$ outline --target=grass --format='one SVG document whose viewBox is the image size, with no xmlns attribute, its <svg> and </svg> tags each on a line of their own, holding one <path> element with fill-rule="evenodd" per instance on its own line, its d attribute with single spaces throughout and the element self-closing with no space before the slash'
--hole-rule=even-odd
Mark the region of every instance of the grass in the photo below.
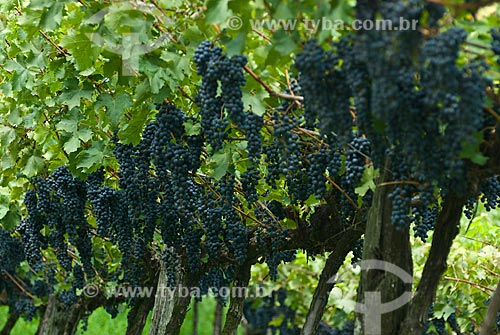
<svg viewBox="0 0 500 335">
<path fill-rule="evenodd" d="M 111 335 L 121 335 L 125 334 L 127 323 L 127 315 L 126 310 L 119 314 L 114 320 L 103 308 L 99 308 L 89 317 L 88 328 L 85 332 L 79 327 L 76 335 L 100 335 L 104 334 Z M 216 303 L 214 299 L 205 297 L 199 305 L 199 312 L 198 335 L 212 335 L 213 322 Z M 20 319 L 10 335 L 26 335 L 35 334 L 39 320 L 37 319 L 30 322 Z M 187 313 L 185 321 L 181 330 L 181 335 L 188 335 L 192 334 L 192 309 L 190 308 Z M 3 305 L 0 309 L 0 330 L 4 324 L 8 316 L 8 308 Z M 151 313 L 142 335 L 147 335 L 149 330 Z M 241 328 L 237 333 L 241 335 Z"/>
</svg>

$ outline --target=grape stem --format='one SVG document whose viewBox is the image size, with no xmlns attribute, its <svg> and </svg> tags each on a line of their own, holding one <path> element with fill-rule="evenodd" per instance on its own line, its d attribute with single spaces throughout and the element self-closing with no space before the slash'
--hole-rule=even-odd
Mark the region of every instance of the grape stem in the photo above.
<svg viewBox="0 0 500 335">
<path fill-rule="evenodd" d="M 485 107 L 485 110 L 494 117 L 497 122 L 500 122 L 500 115 L 497 114 L 493 109 L 489 107 Z"/>
<path fill-rule="evenodd" d="M 12 281 L 14 285 L 15 285 L 27 296 L 33 300 L 35 300 L 35 297 L 22 286 L 8 271 L 4 271 L 3 273 Z"/>
<path fill-rule="evenodd" d="M 444 276 L 444 279 L 447 280 L 454 281 L 460 283 L 465 283 L 477 288 L 486 293 L 486 291 L 488 291 L 493 292 L 494 290 L 486 286 L 464 279 L 446 276 Z"/>
<path fill-rule="evenodd" d="M 303 101 L 305 99 L 301 96 L 283 93 L 279 93 L 275 91 L 268 85 L 256 74 L 246 65 L 243 68 L 245 72 L 246 72 L 255 80 L 272 96 L 289 100 L 299 101 Z"/>
</svg>

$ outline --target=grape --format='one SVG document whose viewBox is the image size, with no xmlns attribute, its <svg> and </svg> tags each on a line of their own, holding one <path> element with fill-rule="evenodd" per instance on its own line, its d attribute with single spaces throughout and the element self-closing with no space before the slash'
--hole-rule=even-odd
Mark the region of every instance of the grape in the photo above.
<svg viewBox="0 0 500 335">
<path fill-rule="evenodd" d="M 40 248 L 44 245 L 41 230 L 46 222 L 37 208 L 37 198 L 35 190 L 27 190 L 25 197 L 24 202 L 28 211 L 28 217 L 23 220 L 19 229 L 22 235 L 22 241 L 24 249 L 24 252 L 29 263 L 35 270 L 39 270 L 42 265 L 41 251 Z"/>
<path fill-rule="evenodd" d="M 428 17 L 427 21 L 430 27 L 434 28 L 438 27 L 438 22 L 443 16 L 446 12 L 446 9 L 442 5 L 434 3 L 427 2 L 425 5 L 425 9 L 427 10 L 429 16 Z"/>
<path fill-rule="evenodd" d="M 467 200 L 465 205 L 464 208 L 464 213 L 467 218 L 467 219 L 472 220 L 475 214 L 477 206 L 477 201 L 476 197 L 472 197 Z"/>
<path fill-rule="evenodd" d="M 85 279 L 83 270 L 79 264 L 78 264 L 74 266 L 73 271 L 73 287 L 76 289 L 83 289 L 85 286 Z"/>
<path fill-rule="evenodd" d="M 287 291 L 283 288 L 280 289 L 272 292 L 270 296 L 260 298 L 260 303 L 256 306 L 255 302 L 251 299 L 247 299 L 244 304 L 243 311 L 245 318 L 248 322 L 248 326 L 253 333 L 266 334 L 279 334 L 300 335 L 300 328 L 294 325 L 295 323 L 296 311 L 284 303 L 287 296 Z M 270 322 L 279 317 L 283 318 L 280 326 L 269 325 Z"/>
<path fill-rule="evenodd" d="M 350 263 L 354 265 L 362 260 L 363 249 L 364 239 L 361 238 L 355 243 L 352 250 L 353 254 L 353 257 Z"/>
<path fill-rule="evenodd" d="M 116 305 L 108 304 L 104 306 L 107 313 L 110 314 L 111 318 L 113 319 L 117 317 L 119 312 L 118 307 Z"/>
<path fill-rule="evenodd" d="M 267 224 L 265 229 L 259 229 L 256 234 L 257 240 L 260 250 L 264 254 L 269 270 L 269 275 L 272 281 L 277 280 L 278 274 L 278 267 L 281 262 L 290 262 L 295 259 L 296 253 L 294 250 L 284 251 L 279 251 L 286 243 L 286 238 L 288 235 L 288 229 L 279 230 L 266 214 L 257 209 L 255 210 L 256 216 L 262 222 Z"/>
<path fill-rule="evenodd" d="M 457 314 L 453 313 L 448 316 L 447 321 L 453 331 L 455 331 L 456 335 L 462 335 L 460 328 L 458 324 L 456 315 Z"/>
<path fill-rule="evenodd" d="M 366 156 L 370 151 L 370 146 L 369 142 L 366 138 L 360 137 L 356 137 L 351 142 L 346 154 L 346 180 L 349 185 L 356 186 L 360 183 L 365 167 Z"/>
<path fill-rule="evenodd" d="M 268 266 L 271 279 L 276 280 L 280 263 L 294 260 L 295 250 L 286 250 L 289 233 L 280 222 L 288 216 L 283 205 L 311 210 L 308 199 L 313 195 L 323 203 L 332 198 L 344 227 L 365 220 L 373 198 L 371 189 L 361 196 L 359 187 L 368 168 L 390 175 L 391 220 L 396 227 L 406 230 L 413 221 L 416 236 L 425 241 L 441 210 L 435 196 L 440 192 L 442 197 L 451 191 L 466 194 L 469 163 L 463 157 L 463 146 L 480 144 L 474 134 L 484 128 L 484 93 L 489 82 L 484 79 L 485 65 L 479 62 L 460 67 L 459 51 L 468 34 L 460 28 L 452 28 L 442 33 L 423 37 L 420 29 L 409 31 L 362 31 L 347 35 L 324 49 L 314 40 L 306 42 L 302 52 L 297 55 L 294 68 L 299 72 L 286 93 L 303 95 L 303 101 L 284 100 L 271 112 L 260 116 L 245 108 L 242 89 L 245 84 L 246 56 L 230 56 L 207 40 L 195 50 L 194 60 L 201 82 L 195 103 L 199 111 L 183 111 L 170 102 L 158 104 L 154 119 L 146 125 L 138 145 L 120 142 L 117 131 L 113 140 L 118 169 L 100 169 L 85 178 L 75 178 L 68 167 L 58 167 L 48 177 L 36 179 L 24 198 L 28 214 L 20 226 L 23 247 L 18 260 L 10 256 L 19 245 L 0 234 L 0 259 L 6 259 L 3 271 L 14 271 L 24 256 L 35 270 L 54 277 L 52 264 L 43 264 L 41 251 L 50 248 L 57 257 L 57 270 L 73 280 L 71 289 L 60 293 L 59 298 L 69 306 L 77 301 L 76 293 L 94 273 L 134 285 L 142 282 L 148 274 L 140 270 L 156 250 L 160 250 L 169 285 L 174 285 L 180 270 L 195 275 L 204 294 L 212 287 L 230 286 L 239 265 L 248 261 L 249 241 L 255 240 Z M 356 4 L 356 18 L 382 17 L 394 23 L 403 17 L 409 20 L 428 16 L 427 24 L 433 29 L 443 15 L 443 6 L 415 1 L 364 2 Z M 266 312 L 247 311 L 257 328 L 268 329 L 268 316 L 282 312 L 286 321 L 270 330 L 284 334 L 296 334 L 297 327 L 290 328 L 296 317 L 286 305 L 286 295 L 281 291 L 263 300 Z M 478 196 L 488 210 L 497 208 L 500 183 L 496 176 L 480 186 L 480 195 L 471 195 L 466 210 L 469 215 Z M 118 247 L 121 257 L 119 269 L 108 274 L 108 267 L 99 265 L 104 249 L 92 251 L 93 238 L 109 241 Z M 212 162 L 219 154 L 231 153 L 227 171 L 215 181 Z M 346 320 L 342 328 L 323 327 L 327 333 L 349 334 L 353 332 L 352 322 Z M 494 29 L 492 49 L 498 53 L 500 33 Z M 361 257 L 362 239 L 353 246 L 354 260 Z M 432 316 L 428 319 L 444 332 L 445 322 Z M 247 226 L 252 210 L 258 224 Z M 283 204 L 274 200 L 277 194 L 283 198 Z M 87 217 L 90 213 L 95 219 L 95 225 Z"/>
<path fill-rule="evenodd" d="M 322 146 L 319 151 L 309 154 L 307 158 L 310 163 L 307 173 L 309 188 L 308 193 L 313 194 L 319 199 L 323 198 L 327 192 L 324 174 L 326 172 L 329 161 L 329 153 L 324 145 Z"/>
<path fill-rule="evenodd" d="M 67 290 L 63 290 L 58 296 L 59 300 L 64 304 L 66 308 L 69 308 L 75 304 L 78 300 L 78 298 L 74 289 L 75 288 L 72 288 Z"/>
<path fill-rule="evenodd" d="M 197 73 L 202 75 L 202 83 L 196 101 L 200 108 L 200 113 L 202 120 L 202 130 L 208 142 L 215 151 L 220 150 L 226 137 L 226 129 L 230 120 L 240 127 L 241 129 L 245 129 L 250 140 L 254 141 L 256 137 L 254 131 L 259 132 L 260 128 L 255 116 L 250 113 L 245 113 L 242 98 L 241 86 L 245 85 L 245 78 L 243 74 L 242 68 L 247 62 L 246 57 L 242 56 L 227 57 L 220 48 L 214 46 L 211 42 L 205 41 L 195 50 L 194 59 L 197 69 Z M 218 94 L 219 89 L 222 92 Z"/>
<path fill-rule="evenodd" d="M 480 189 L 481 195 L 480 199 L 484 206 L 487 212 L 498 207 L 499 202 L 500 192 L 500 182 L 497 177 L 490 178 L 482 184 L 481 183 Z"/>
<path fill-rule="evenodd" d="M 36 308 L 33 300 L 29 298 L 21 298 L 15 303 L 15 307 L 18 313 L 22 314 L 27 321 L 31 321 L 36 315 L 37 308 L 36 310 Z"/>
<path fill-rule="evenodd" d="M 439 209 L 436 205 L 435 207 L 422 209 L 416 206 L 413 210 L 413 214 L 412 218 L 411 218 L 415 225 L 414 226 L 415 237 L 420 238 L 424 243 L 428 237 L 428 232 L 434 229 L 435 223 L 437 219 L 439 213 Z"/>
<path fill-rule="evenodd" d="M 492 40 L 492 42 L 491 46 L 494 53 L 498 56 L 500 56 L 500 29 L 498 28 L 496 28 L 491 30 Z M 500 64 L 500 57 L 497 58 L 497 63 Z"/>
<path fill-rule="evenodd" d="M 295 60 L 295 67 L 300 71 L 299 82 L 304 100 L 304 115 L 307 127 L 318 127 L 323 135 L 331 137 L 337 138 L 342 145 L 350 139 L 353 120 L 350 111 L 350 104 L 349 100 L 352 93 L 349 86 L 343 84 L 346 80 L 346 74 L 344 69 L 339 66 L 340 58 L 332 52 L 327 52 L 317 45 L 316 40 L 311 40 L 306 43 L 302 52 L 298 54 Z"/>
<path fill-rule="evenodd" d="M 0 229 L 0 274 L 5 271 L 14 274 L 18 265 L 25 259 L 24 254 L 23 248 L 20 240 L 11 236 L 9 232 Z"/>
</svg>

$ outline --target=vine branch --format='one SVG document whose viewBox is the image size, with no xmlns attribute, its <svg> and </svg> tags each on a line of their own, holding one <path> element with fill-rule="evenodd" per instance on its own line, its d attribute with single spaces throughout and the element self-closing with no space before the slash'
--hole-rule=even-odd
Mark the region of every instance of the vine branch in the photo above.
<svg viewBox="0 0 500 335">
<path fill-rule="evenodd" d="M 301 96 L 298 96 L 290 94 L 283 93 L 279 93 L 274 90 L 268 85 L 256 74 L 246 65 L 243 68 L 245 72 L 246 72 L 255 80 L 272 96 L 289 100 L 299 101 L 303 101 L 305 99 Z"/>
<path fill-rule="evenodd" d="M 482 325 L 481 330 L 481 335 L 493 335 L 495 332 L 495 328 L 497 319 L 497 315 L 500 310 L 500 280 L 497 285 L 496 289 L 492 297 L 488 308 L 487 313 Z"/>
</svg>

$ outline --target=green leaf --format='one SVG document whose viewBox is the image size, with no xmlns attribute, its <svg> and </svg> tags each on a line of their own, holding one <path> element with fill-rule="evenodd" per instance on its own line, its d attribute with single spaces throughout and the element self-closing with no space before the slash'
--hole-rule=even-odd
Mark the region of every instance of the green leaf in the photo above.
<svg viewBox="0 0 500 335">
<path fill-rule="evenodd" d="M 149 113 L 145 110 L 142 108 L 135 108 L 131 109 L 132 118 L 123 125 L 120 129 L 118 133 L 119 139 L 125 143 L 132 143 L 135 145 L 139 143 L 141 138 L 141 134 L 148 119 Z"/>
<path fill-rule="evenodd" d="M 90 101 L 92 92 L 93 91 L 82 88 L 80 88 L 78 84 L 78 80 L 74 78 L 71 78 L 66 80 L 64 84 L 65 88 L 59 97 L 60 103 L 67 105 L 70 110 L 76 107 L 80 106 L 80 99 L 84 98 Z"/>
<path fill-rule="evenodd" d="M 281 326 L 284 320 L 284 314 L 281 313 L 278 317 L 274 317 L 269 323 L 268 325 L 270 326 L 279 327 Z"/>
<path fill-rule="evenodd" d="M 306 205 L 310 207 L 312 207 L 320 205 L 320 200 L 315 197 L 314 194 L 311 194 L 305 202 Z"/>
<path fill-rule="evenodd" d="M 235 37 L 231 38 L 228 42 L 225 43 L 226 48 L 226 52 L 228 56 L 241 55 L 243 52 L 245 48 L 246 44 L 246 40 L 248 32 L 247 31 L 243 31 L 238 33 Z"/>
<path fill-rule="evenodd" d="M 78 137 L 74 136 L 64 143 L 63 147 L 65 151 L 69 154 L 73 152 L 77 151 L 80 146 L 80 140 Z"/>
<path fill-rule="evenodd" d="M 57 123 L 56 125 L 56 129 L 59 130 L 65 131 L 70 133 L 74 133 L 77 132 L 78 126 L 78 120 L 72 119 L 64 119 Z"/>
<path fill-rule="evenodd" d="M 12 76 L 11 83 L 11 88 L 15 91 L 21 91 L 26 89 L 30 89 L 33 87 L 33 83 L 34 73 L 32 72 L 22 64 L 22 65 L 15 61 L 11 60 L 7 60 L 6 64 L 5 64 L 4 68 L 9 71 L 15 71 Z"/>
<path fill-rule="evenodd" d="M 264 114 L 266 110 L 264 102 L 263 104 L 264 99 L 269 97 L 269 93 L 267 91 L 263 90 L 260 91 L 256 93 L 250 92 L 245 91 L 247 90 L 243 90 L 243 96 L 242 98 L 245 108 L 249 108 L 252 112 L 260 116 L 264 115 Z"/>
<path fill-rule="evenodd" d="M 272 49 L 278 51 L 279 54 L 283 56 L 288 56 L 294 52 L 297 48 L 296 44 L 290 36 L 282 29 L 273 34 L 273 38 Z"/>
<path fill-rule="evenodd" d="M 22 171 L 23 174 L 28 177 L 32 177 L 36 175 L 41 168 L 42 168 L 44 161 L 41 157 L 36 156 L 32 155 L 34 156 L 29 157 Z"/>
<path fill-rule="evenodd" d="M 374 179 L 378 177 L 379 173 L 379 169 L 375 169 L 372 167 L 367 167 L 363 172 L 362 178 L 359 186 L 355 188 L 355 193 L 361 196 L 364 196 L 368 190 L 370 190 L 375 191 L 376 185 L 374 181 Z"/>
<path fill-rule="evenodd" d="M 120 122 L 122 116 L 127 108 L 131 107 L 132 101 L 129 95 L 125 93 L 122 93 L 115 96 L 114 97 L 107 93 L 104 93 L 99 96 L 95 104 L 95 108 L 97 109 L 103 106 L 106 108 L 106 115 L 111 124 L 112 128 L 117 128 Z"/>
<path fill-rule="evenodd" d="M 73 108 L 69 113 L 65 115 L 65 118 L 60 121 L 56 124 L 56 129 L 70 134 L 71 137 L 79 138 L 84 141 L 89 140 L 91 135 L 88 134 L 90 130 L 85 128 L 79 130 L 79 123 L 83 113 L 77 108 Z"/>
<path fill-rule="evenodd" d="M 199 123 L 195 123 L 191 120 L 189 120 L 184 123 L 184 127 L 187 135 L 190 136 L 199 135 L 201 132 L 201 124 Z"/>
<path fill-rule="evenodd" d="M 134 98 L 135 101 L 140 103 L 147 99 L 150 95 L 150 89 L 151 91 L 150 85 L 148 80 L 144 80 L 143 82 L 139 84 L 135 87 Z"/>
<path fill-rule="evenodd" d="M 482 133 L 478 132 L 473 135 L 473 140 L 469 141 L 464 141 L 462 144 L 462 150 L 459 157 L 462 158 L 468 159 L 474 163 L 482 166 L 486 164 L 489 158 L 485 156 L 481 153 L 480 146 L 483 137 Z"/>
<path fill-rule="evenodd" d="M 447 304 L 449 305 L 444 306 L 444 308 L 440 311 L 435 313 L 436 317 L 440 318 L 441 317 L 445 319 L 446 320 L 452 314 L 456 312 L 456 308 L 454 306 Z"/>
<path fill-rule="evenodd" d="M 14 210 L 10 209 L 3 218 L 0 218 L 2 221 L 2 225 L 5 230 L 10 230 L 16 227 L 20 220 L 19 214 L 17 209 Z"/>
<path fill-rule="evenodd" d="M 2 148 L 5 148 L 9 146 L 16 138 L 16 133 L 14 129 L 10 127 L 4 126 L 0 126 L 0 143 Z"/>
<path fill-rule="evenodd" d="M 88 128 L 82 128 L 78 130 L 77 135 L 80 140 L 84 142 L 86 142 L 90 140 L 92 138 L 93 134 L 92 130 Z"/>
<path fill-rule="evenodd" d="M 10 82 L 6 82 L 1 85 L 3 94 L 7 97 L 14 97 L 12 90 L 12 84 Z"/>
<path fill-rule="evenodd" d="M 100 48 L 95 45 L 86 35 L 80 32 L 73 34 L 73 31 L 68 31 L 61 39 L 60 43 L 62 47 L 66 48 L 70 52 L 71 56 L 75 61 L 76 68 L 80 71 L 83 71 L 94 66 L 94 64 L 100 54 Z"/>
<path fill-rule="evenodd" d="M 277 19 L 282 19 L 286 20 L 288 19 L 292 19 L 296 16 L 293 13 L 291 8 L 289 7 L 290 3 L 288 3 L 284 1 L 285 2 L 280 2 L 274 14 L 274 18 Z"/>
<path fill-rule="evenodd" d="M 43 13 L 41 19 L 40 23 L 40 27 L 45 30 L 54 30 L 61 24 L 62 16 L 62 11 L 65 5 L 60 1 L 54 1 L 51 7 Z"/>
<path fill-rule="evenodd" d="M 226 23 L 227 19 L 232 15 L 232 11 L 228 7 L 229 0 L 208 0 L 206 4 L 207 9 L 206 14 L 206 24 L 218 23 L 219 24 Z"/>
<path fill-rule="evenodd" d="M 2 219 L 6 216 L 9 211 L 9 197 L 6 195 L 2 194 L 1 196 L 0 194 L 0 219 Z"/>
<path fill-rule="evenodd" d="M 211 157 L 211 161 L 215 163 L 215 167 L 214 171 L 211 176 L 217 180 L 219 180 L 227 173 L 231 159 L 231 152 L 229 151 L 217 152 Z"/>
<path fill-rule="evenodd" d="M 94 146 L 92 146 L 92 147 L 81 152 L 78 156 L 80 159 L 79 163 L 77 165 L 78 168 L 82 168 L 85 169 L 90 170 L 92 167 L 101 165 L 103 161 L 104 157 L 103 151 L 101 147 L 98 145 Z"/>
</svg>

